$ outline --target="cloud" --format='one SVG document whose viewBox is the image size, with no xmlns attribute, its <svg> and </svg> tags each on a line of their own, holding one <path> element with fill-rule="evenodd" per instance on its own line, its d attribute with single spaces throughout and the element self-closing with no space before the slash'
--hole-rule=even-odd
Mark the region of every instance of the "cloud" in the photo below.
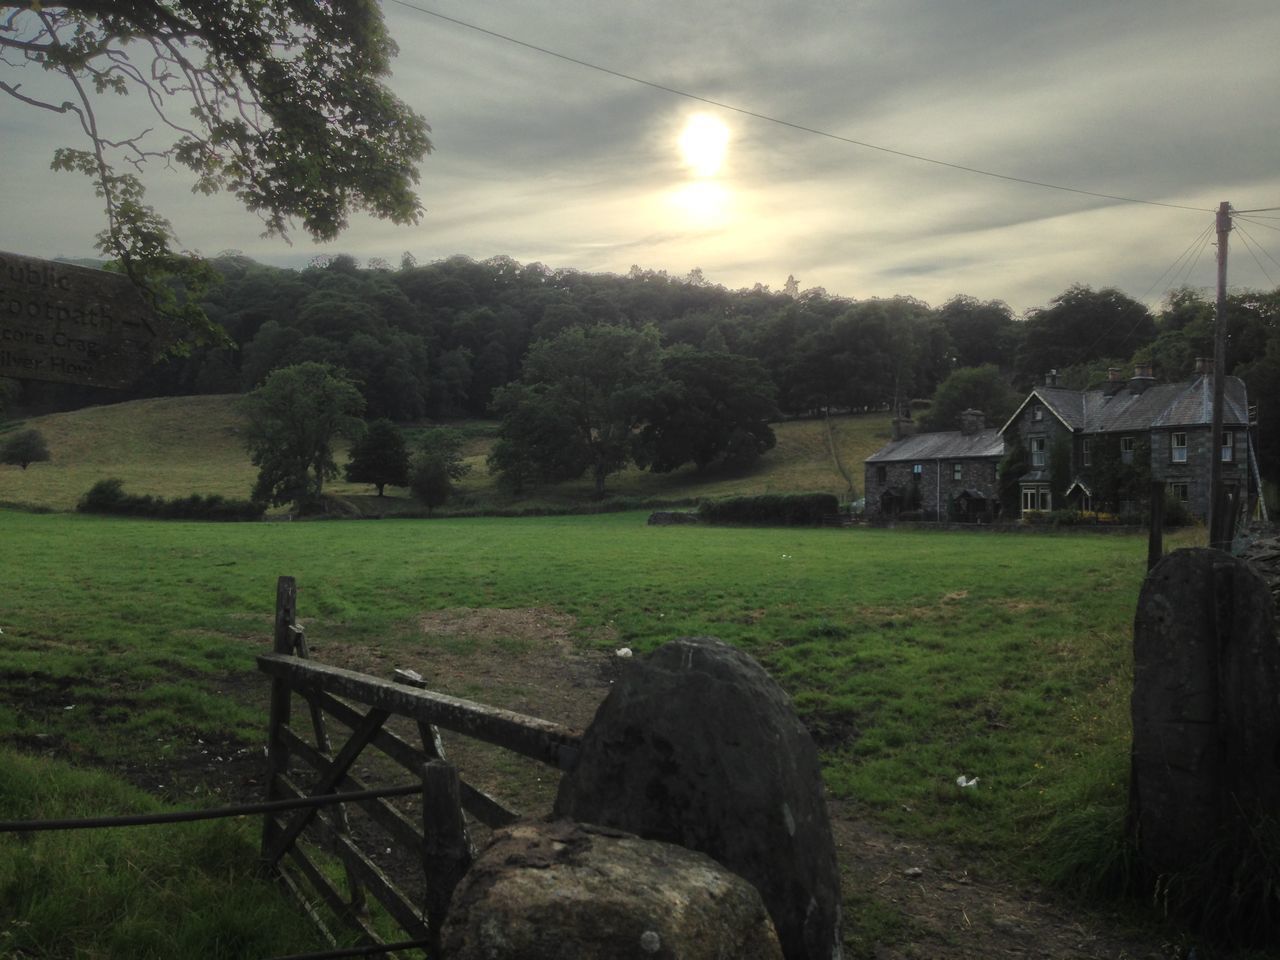
<svg viewBox="0 0 1280 960">
<path fill-rule="evenodd" d="M 1273 40 L 1280 31 L 1280 9 L 1270 0 L 1239 0 L 1224 8 L 1186 0 L 1078 1 L 992 0 L 979 4 L 941 4 L 922 0 L 718 5 L 607 0 L 570 9 L 517 0 L 483 6 L 440 0 L 432 9 L 627 74 L 852 139 L 1019 177 L 1105 193 L 1202 207 L 1205 213 L 1125 204 L 986 177 L 846 143 L 700 103 L 595 71 L 394 5 L 384 8 L 399 49 L 392 84 L 432 125 L 437 151 L 422 164 L 421 195 L 427 212 L 419 225 L 401 228 L 360 217 L 331 249 L 394 260 L 406 249 L 421 261 L 461 253 L 481 258 L 501 254 L 577 269 L 625 272 L 631 263 L 680 275 L 699 265 L 710 280 L 734 287 L 782 283 L 788 274 L 848 297 L 912 295 L 937 304 L 960 292 L 1007 301 L 1018 310 L 1041 305 L 1075 281 L 1160 297 L 1153 283 L 1212 219 L 1208 211 L 1225 198 L 1244 208 L 1280 205 Z M 28 188 L 0 193 L 0 246 L 37 255 L 87 254 L 101 223 L 100 202 L 72 176 L 45 173 L 53 146 L 75 137 L 67 121 L 7 104 L 4 164 Z M 189 246 L 210 253 L 233 247 L 270 262 L 299 265 L 317 248 L 300 236 L 293 247 L 259 238 L 260 223 L 229 199 L 192 197 L 189 178 L 151 171 L 150 195 Z M 671 199 L 687 180 L 674 143 L 689 113 L 715 111 L 732 129 L 722 204 L 699 219 Z M 1253 261 L 1241 257 L 1231 276 L 1240 285 L 1274 286 Z M 1273 230 L 1252 233 L 1279 258 Z M 1212 267 L 1204 264 L 1191 283 L 1212 283 Z"/>
</svg>

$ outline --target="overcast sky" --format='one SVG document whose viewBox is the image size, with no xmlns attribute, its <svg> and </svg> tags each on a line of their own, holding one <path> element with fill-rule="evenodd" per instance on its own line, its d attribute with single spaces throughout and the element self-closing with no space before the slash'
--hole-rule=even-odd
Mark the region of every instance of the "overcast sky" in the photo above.
<svg viewBox="0 0 1280 960">
<path fill-rule="evenodd" d="M 996 179 L 886 153 L 701 103 L 577 65 L 387 2 L 384 15 L 401 48 L 391 85 L 431 123 L 436 150 L 421 166 L 422 222 L 405 228 L 360 217 L 339 240 L 320 249 L 298 232 L 292 244 L 260 237 L 261 224 L 230 200 L 191 196 L 188 181 L 155 170 L 148 197 L 171 220 L 184 246 L 208 255 L 235 248 L 263 262 L 299 267 L 320 250 L 398 261 L 406 250 L 423 263 L 460 253 L 481 259 L 499 255 L 587 271 L 625 272 L 634 264 L 680 276 L 699 266 L 709 280 L 734 288 L 761 282 L 779 290 L 788 276 L 851 299 L 908 294 L 937 305 L 958 293 L 1005 300 L 1017 311 L 1044 304 L 1073 283 L 1116 287 L 1154 303 L 1176 281 L 1212 288 L 1214 247 L 1206 246 L 1195 264 L 1185 262 L 1222 199 L 1239 209 L 1280 207 L 1280 2 L 1269 0 L 890 0 L 790 3 L 774 0 L 579 0 L 412 0 L 421 6 L 571 57 L 792 124 L 954 164 L 1101 193 L 1194 207 L 1199 211 L 1108 200 Z M 0 100 L 0 158 L 7 176 L 0 197 L 0 248 L 40 256 L 89 256 L 103 216 L 89 184 L 75 175 L 46 173 L 53 147 L 76 141 L 71 120 Z M 1237 223 L 1231 246 L 1231 286 L 1269 289 L 1280 283 L 1280 218 Z M 708 114 L 728 127 L 723 164 L 715 174 L 698 175 L 683 160 L 677 140 L 694 114 Z"/>
</svg>

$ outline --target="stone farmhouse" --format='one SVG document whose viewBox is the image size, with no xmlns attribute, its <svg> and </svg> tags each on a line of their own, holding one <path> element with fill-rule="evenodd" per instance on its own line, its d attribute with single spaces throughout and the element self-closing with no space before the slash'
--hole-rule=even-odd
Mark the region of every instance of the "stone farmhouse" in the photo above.
<svg viewBox="0 0 1280 960">
<path fill-rule="evenodd" d="M 865 508 L 867 517 L 884 519 L 905 515 L 921 519 L 991 522 L 999 513 L 997 473 L 1005 442 L 998 429 L 986 427 L 981 411 L 967 410 L 961 416 L 962 430 L 914 434 L 914 424 L 905 412 L 893 420 L 893 441 L 865 460 Z"/>
<path fill-rule="evenodd" d="M 1256 467 L 1250 439 L 1247 397 L 1244 382 L 1228 376 L 1224 384 L 1223 434 L 1216 444 L 1211 437 L 1213 388 L 1212 361 L 1199 359 L 1194 377 L 1179 383 L 1156 383 L 1150 364 L 1138 364 L 1127 381 L 1119 368 L 1110 368 L 1104 388 L 1080 391 L 1056 387 L 1056 373 L 1049 374 L 1044 385 L 1035 387 L 1000 431 L 1007 444 L 1020 443 L 1026 448 L 1030 470 L 1019 480 L 1021 513 L 1062 509 L 1111 509 L 1124 513 L 1138 508 L 1147 491 L 1137 480 L 1149 471 L 1149 480 L 1165 482 L 1167 495 L 1183 503 L 1192 514 L 1202 517 L 1208 515 L 1211 456 L 1221 456 L 1224 486 L 1240 488 L 1251 496 L 1257 491 Z M 1054 472 L 1068 484 L 1056 499 L 1053 488 Z"/>
<path fill-rule="evenodd" d="M 1103 388 L 1079 391 L 1056 386 L 1056 372 L 1032 391 L 1002 428 L 986 428 L 980 411 L 964 411 L 960 431 L 915 434 L 908 414 L 894 419 L 892 441 L 865 461 L 866 515 L 874 520 L 905 516 L 919 519 L 988 522 L 1000 517 L 999 466 L 1007 450 L 1023 446 L 1027 468 L 1019 480 L 1019 516 L 1061 509 L 1136 511 L 1147 494 L 1146 480 L 1163 481 L 1168 495 L 1184 504 L 1190 513 L 1202 517 L 1208 515 L 1211 455 L 1221 456 L 1223 484 L 1244 491 L 1250 503 L 1260 485 L 1252 446 L 1245 384 L 1237 377 L 1226 378 L 1222 437 L 1217 445 L 1211 442 L 1213 382 L 1210 360 L 1198 360 L 1196 376 L 1179 383 L 1157 384 L 1149 364 L 1136 365 L 1133 377 L 1124 379 L 1119 368 L 1111 368 Z"/>
</svg>

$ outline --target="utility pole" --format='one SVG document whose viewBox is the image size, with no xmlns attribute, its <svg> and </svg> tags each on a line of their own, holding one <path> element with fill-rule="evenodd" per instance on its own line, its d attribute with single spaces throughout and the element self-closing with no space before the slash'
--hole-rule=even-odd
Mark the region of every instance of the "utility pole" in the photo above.
<svg viewBox="0 0 1280 960">
<path fill-rule="evenodd" d="M 1214 341 L 1212 426 L 1209 446 L 1211 459 L 1209 511 L 1210 546 L 1217 549 L 1229 550 L 1232 533 L 1228 526 L 1232 511 L 1227 508 L 1223 495 L 1221 454 L 1225 384 L 1225 343 L 1228 234 L 1233 229 L 1229 202 L 1222 201 L 1216 214 L 1217 246 L 1217 290 Z"/>
</svg>

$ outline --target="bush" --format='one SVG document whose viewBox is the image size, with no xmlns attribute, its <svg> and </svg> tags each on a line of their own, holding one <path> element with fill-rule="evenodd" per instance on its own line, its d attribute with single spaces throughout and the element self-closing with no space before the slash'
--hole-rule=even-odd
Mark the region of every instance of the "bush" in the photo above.
<svg viewBox="0 0 1280 960">
<path fill-rule="evenodd" d="M 767 494 L 702 502 L 699 507 L 699 516 L 704 522 L 773 525 L 821 525 L 825 517 L 839 513 L 839 502 L 833 494 L 771 495 Z"/>
<path fill-rule="evenodd" d="M 125 493 L 121 479 L 109 478 L 97 482 L 78 502 L 77 511 L 86 513 L 149 517 L 165 519 L 225 521 L 245 521 L 260 520 L 265 512 L 265 504 L 246 500 L 229 500 L 219 495 L 202 496 L 197 494 L 171 500 L 149 495 L 134 495 Z"/>
<path fill-rule="evenodd" d="M 1171 495 L 1166 495 L 1164 510 L 1164 526 L 1171 528 L 1187 526 L 1191 524 L 1193 519 L 1187 505 L 1182 501 Z"/>
</svg>

